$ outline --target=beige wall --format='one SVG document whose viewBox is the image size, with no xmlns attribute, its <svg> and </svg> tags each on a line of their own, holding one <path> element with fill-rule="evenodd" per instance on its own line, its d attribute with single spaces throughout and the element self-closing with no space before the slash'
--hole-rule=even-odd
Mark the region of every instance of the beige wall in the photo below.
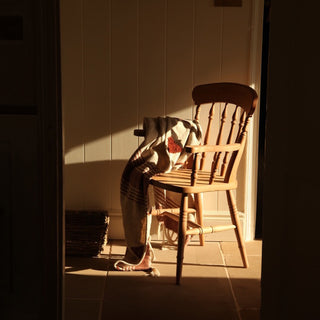
<svg viewBox="0 0 320 320">
<path fill-rule="evenodd" d="M 66 209 L 107 209 L 114 217 L 113 222 L 120 216 L 119 187 L 121 173 L 128 159 L 140 142 L 133 135 L 133 129 L 140 127 L 144 116 L 170 115 L 185 118 L 192 118 L 193 112 L 191 94 L 193 86 L 202 83 L 221 81 L 232 81 L 251 84 L 252 76 L 252 25 L 253 5 L 252 0 L 243 0 L 243 6 L 239 8 L 227 8 L 215 7 L 212 0 L 61 0 L 62 78 L 65 148 L 64 188 Z M 209 212 L 225 212 L 227 208 L 224 194 L 214 194 L 206 198 L 205 209 Z M 237 196 L 239 210 L 243 212 L 245 208 L 244 185 L 244 163 L 240 173 L 240 186 Z"/>
</svg>

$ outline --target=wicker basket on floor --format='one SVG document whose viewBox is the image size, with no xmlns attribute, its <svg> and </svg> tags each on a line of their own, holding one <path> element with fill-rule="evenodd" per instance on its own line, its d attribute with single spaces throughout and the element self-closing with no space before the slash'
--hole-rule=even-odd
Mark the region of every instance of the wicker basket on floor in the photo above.
<svg viewBox="0 0 320 320">
<path fill-rule="evenodd" d="M 109 222 L 109 217 L 107 211 L 102 211 L 66 210 L 65 215 L 65 221 L 66 255 L 81 256 L 96 256 L 100 254 L 103 248 L 103 246 L 107 241 L 107 233 Z"/>
</svg>

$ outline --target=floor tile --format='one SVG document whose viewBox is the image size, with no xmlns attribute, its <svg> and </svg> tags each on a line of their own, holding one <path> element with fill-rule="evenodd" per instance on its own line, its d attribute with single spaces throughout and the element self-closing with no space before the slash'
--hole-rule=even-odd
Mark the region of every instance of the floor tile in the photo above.
<svg viewBox="0 0 320 320">
<path fill-rule="evenodd" d="M 100 320 L 101 301 L 93 300 L 90 301 L 86 300 L 76 300 L 66 299 L 65 302 L 65 320 Z"/>
<path fill-rule="evenodd" d="M 65 298 L 82 299 L 96 299 L 98 300 L 103 298 L 103 292 L 106 276 L 82 275 L 84 274 L 65 274 Z"/>
<path fill-rule="evenodd" d="M 258 320 L 260 304 L 261 246 L 261 241 L 247 242 L 247 248 L 250 267 L 246 269 L 242 267 L 242 262 L 236 242 L 218 242 L 210 241 L 206 242 L 204 247 L 200 247 L 197 241 L 192 241 L 186 249 L 181 282 L 180 286 L 175 286 L 176 262 L 177 249 L 173 246 L 166 246 L 162 248 L 162 241 L 152 241 L 156 257 L 152 267 L 159 269 L 160 277 L 150 277 L 144 272 L 120 272 L 114 270 L 113 265 L 116 260 L 122 258 L 126 249 L 124 241 L 111 241 L 98 258 L 68 258 L 66 265 L 66 310 L 67 320 L 74 319 L 80 320 L 85 319 L 96 320 L 100 310 L 102 317 L 98 320 L 113 319 L 127 319 L 135 316 L 141 319 L 195 319 L 202 318 L 223 320 L 228 319 L 240 319 L 236 306 L 240 307 L 241 320 Z M 75 308 L 73 316 L 71 308 Z M 99 299 L 102 301 L 99 309 Z M 79 301 L 83 302 L 78 308 Z"/>
<path fill-rule="evenodd" d="M 75 274 L 90 275 L 105 276 L 107 271 L 107 266 L 108 256 L 101 256 L 99 257 L 66 257 L 65 266 L 65 272 L 68 274 Z"/>
<path fill-rule="evenodd" d="M 209 243 L 204 246 L 200 246 L 199 244 L 191 244 L 186 247 L 184 255 L 183 270 L 182 276 L 194 276 L 195 274 L 200 277 L 214 276 L 217 277 L 227 277 L 224 269 L 223 260 L 217 243 Z M 161 275 L 175 276 L 176 270 L 176 263 L 177 249 L 173 247 L 170 249 L 165 249 L 161 250 L 154 248 L 156 259 L 153 264 L 159 271 Z"/>
<path fill-rule="evenodd" d="M 260 308 L 261 298 L 261 280 L 260 282 L 261 274 L 261 257 L 257 256 L 248 256 L 249 264 L 249 268 L 245 268 L 241 267 L 240 268 L 228 267 L 227 268 L 233 290 L 238 304 L 239 304 L 240 308 L 244 308 L 248 309 L 253 308 Z M 233 260 L 237 259 L 230 255 L 225 257 L 227 266 L 234 265 Z"/>
<path fill-rule="evenodd" d="M 179 286 L 174 285 L 175 281 L 173 276 L 166 276 L 162 275 L 158 278 L 154 278 L 143 276 L 133 276 L 131 272 L 126 275 L 119 276 L 119 272 L 111 272 L 106 282 L 105 295 L 103 305 L 102 320 L 115 318 L 120 319 L 125 319 L 132 318 L 161 320 L 166 319 L 199 319 L 210 315 L 210 319 L 237 319 L 237 315 L 228 283 L 225 278 L 213 278 L 185 277 L 182 284 Z"/>
<path fill-rule="evenodd" d="M 218 243 L 213 243 L 204 247 L 192 244 L 186 248 L 181 286 L 175 286 L 176 262 L 177 251 L 174 247 L 162 249 L 160 243 L 153 243 L 156 259 L 152 265 L 159 270 L 161 275 L 157 278 L 149 277 L 143 272 L 127 272 L 109 271 L 106 282 L 102 320 L 117 317 L 117 319 L 126 319 L 135 315 L 141 319 L 184 319 L 200 318 L 209 315 L 211 319 L 237 319 L 237 314 L 232 294 L 223 263 Z M 121 250 L 118 246 L 114 252 L 120 252 Z"/>
<path fill-rule="evenodd" d="M 258 309 L 245 309 L 240 311 L 241 319 L 242 320 L 259 320 L 260 318 L 260 310 Z"/>
<path fill-rule="evenodd" d="M 242 279 L 232 278 L 231 280 L 231 284 L 233 289 L 236 300 L 240 308 L 241 309 L 260 308 L 261 301 L 260 294 L 261 294 L 260 289 L 260 283 L 261 282 L 256 279 Z"/>
<path fill-rule="evenodd" d="M 184 255 L 184 262 L 187 263 L 201 264 L 218 265 L 223 265 L 223 261 L 220 250 L 218 242 L 207 242 L 204 246 L 200 246 L 198 242 L 192 242 L 185 248 Z M 176 261 L 177 251 L 177 246 L 161 246 L 161 244 L 155 243 L 151 243 L 155 250 L 157 260 L 172 261 Z"/>
<path fill-rule="evenodd" d="M 256 255 L 261 256 L 262 254 L 262 241 L 260 240 L 256 240 L 254 241 L 249 241 L 245 242 L 246 252 L 247 250 L 247 255 Z M 223 254 L 237 254 L 239 251 L 238 245 L 236 241 L 232 241 L 228 242 L 221 242 L 221 246 Z"/>
<path fill-rule="evenodd" d="M 235 256 L 229 255 L 230 256 L 225 256 L 226 265 L 231 278 L 235 278 L 256 279 L 260 279 L 261 277 L 261 257 L 257 256 L 248 256 L 249 267 L 244 269 L 240 255 L 239 258 Z"/>
</svg>

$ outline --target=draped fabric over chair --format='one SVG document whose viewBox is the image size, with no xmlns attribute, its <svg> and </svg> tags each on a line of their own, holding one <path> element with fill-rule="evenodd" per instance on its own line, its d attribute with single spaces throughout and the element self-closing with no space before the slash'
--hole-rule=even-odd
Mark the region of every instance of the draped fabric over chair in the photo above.
<svg viewBox="0 0 320 320">
<path fill-rule="evenodd" d="M 154 197 L 148 190 L 150 178 L 156 174 L 178 169 L 184 164 L 188 156 L 185 147 L 188 144 L 199 144 L 201 139 L 201 129 L 197 120 L 184 120 L 172 117 L 144 118 L 143 128 L 145 139 L 129 160 L 122 175 L 121 184 L 121 204 L 124 228 L 127 245 L 127 249 L 125 257 L 122 261 L 132 265 L 139 264 L 144 256 L 150 228 L 152 208 L 156 205 L 153 201 Z"/>
</svg>

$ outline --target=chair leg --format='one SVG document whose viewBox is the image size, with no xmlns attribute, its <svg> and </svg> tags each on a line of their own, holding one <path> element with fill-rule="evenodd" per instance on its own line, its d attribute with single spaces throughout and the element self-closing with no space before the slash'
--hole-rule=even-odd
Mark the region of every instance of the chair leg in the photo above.
<svg viewBox="0 0 320 320">
<path fill-rule="evenodd" d="M 245 244 L 243 239 L 241 227 L 237 209 L 236 202 L 232 193 L 229 189 L 225 192 L 227 193 L 227 197 L 232 223 L 236 226 L 235 230 L 235 234 L 237 239 L 238 244 L 242 260 L 245 268 L 247 268 L 249 265 L 246 251 Z"/>
<path fill-rule="evenodd" d="M 177 261 L 176 278 L 176 284 L 179 285 L 181 277 L 182 271 L 185 243 L 186 239 L 187 221 L 188 198 L 188 194 L 182 194 L 181 201 L 179 220 L 178 241 Z"/>
<path fill-rule="evenodd" d="M 195 194 L 195 202 L 197 213 L 197 223 L 201 226 L 203 226 L 203 194 Z M 200 246 L 204 246 L 204 234 L 200 234 L 199 236 Z"/>
</svg>

